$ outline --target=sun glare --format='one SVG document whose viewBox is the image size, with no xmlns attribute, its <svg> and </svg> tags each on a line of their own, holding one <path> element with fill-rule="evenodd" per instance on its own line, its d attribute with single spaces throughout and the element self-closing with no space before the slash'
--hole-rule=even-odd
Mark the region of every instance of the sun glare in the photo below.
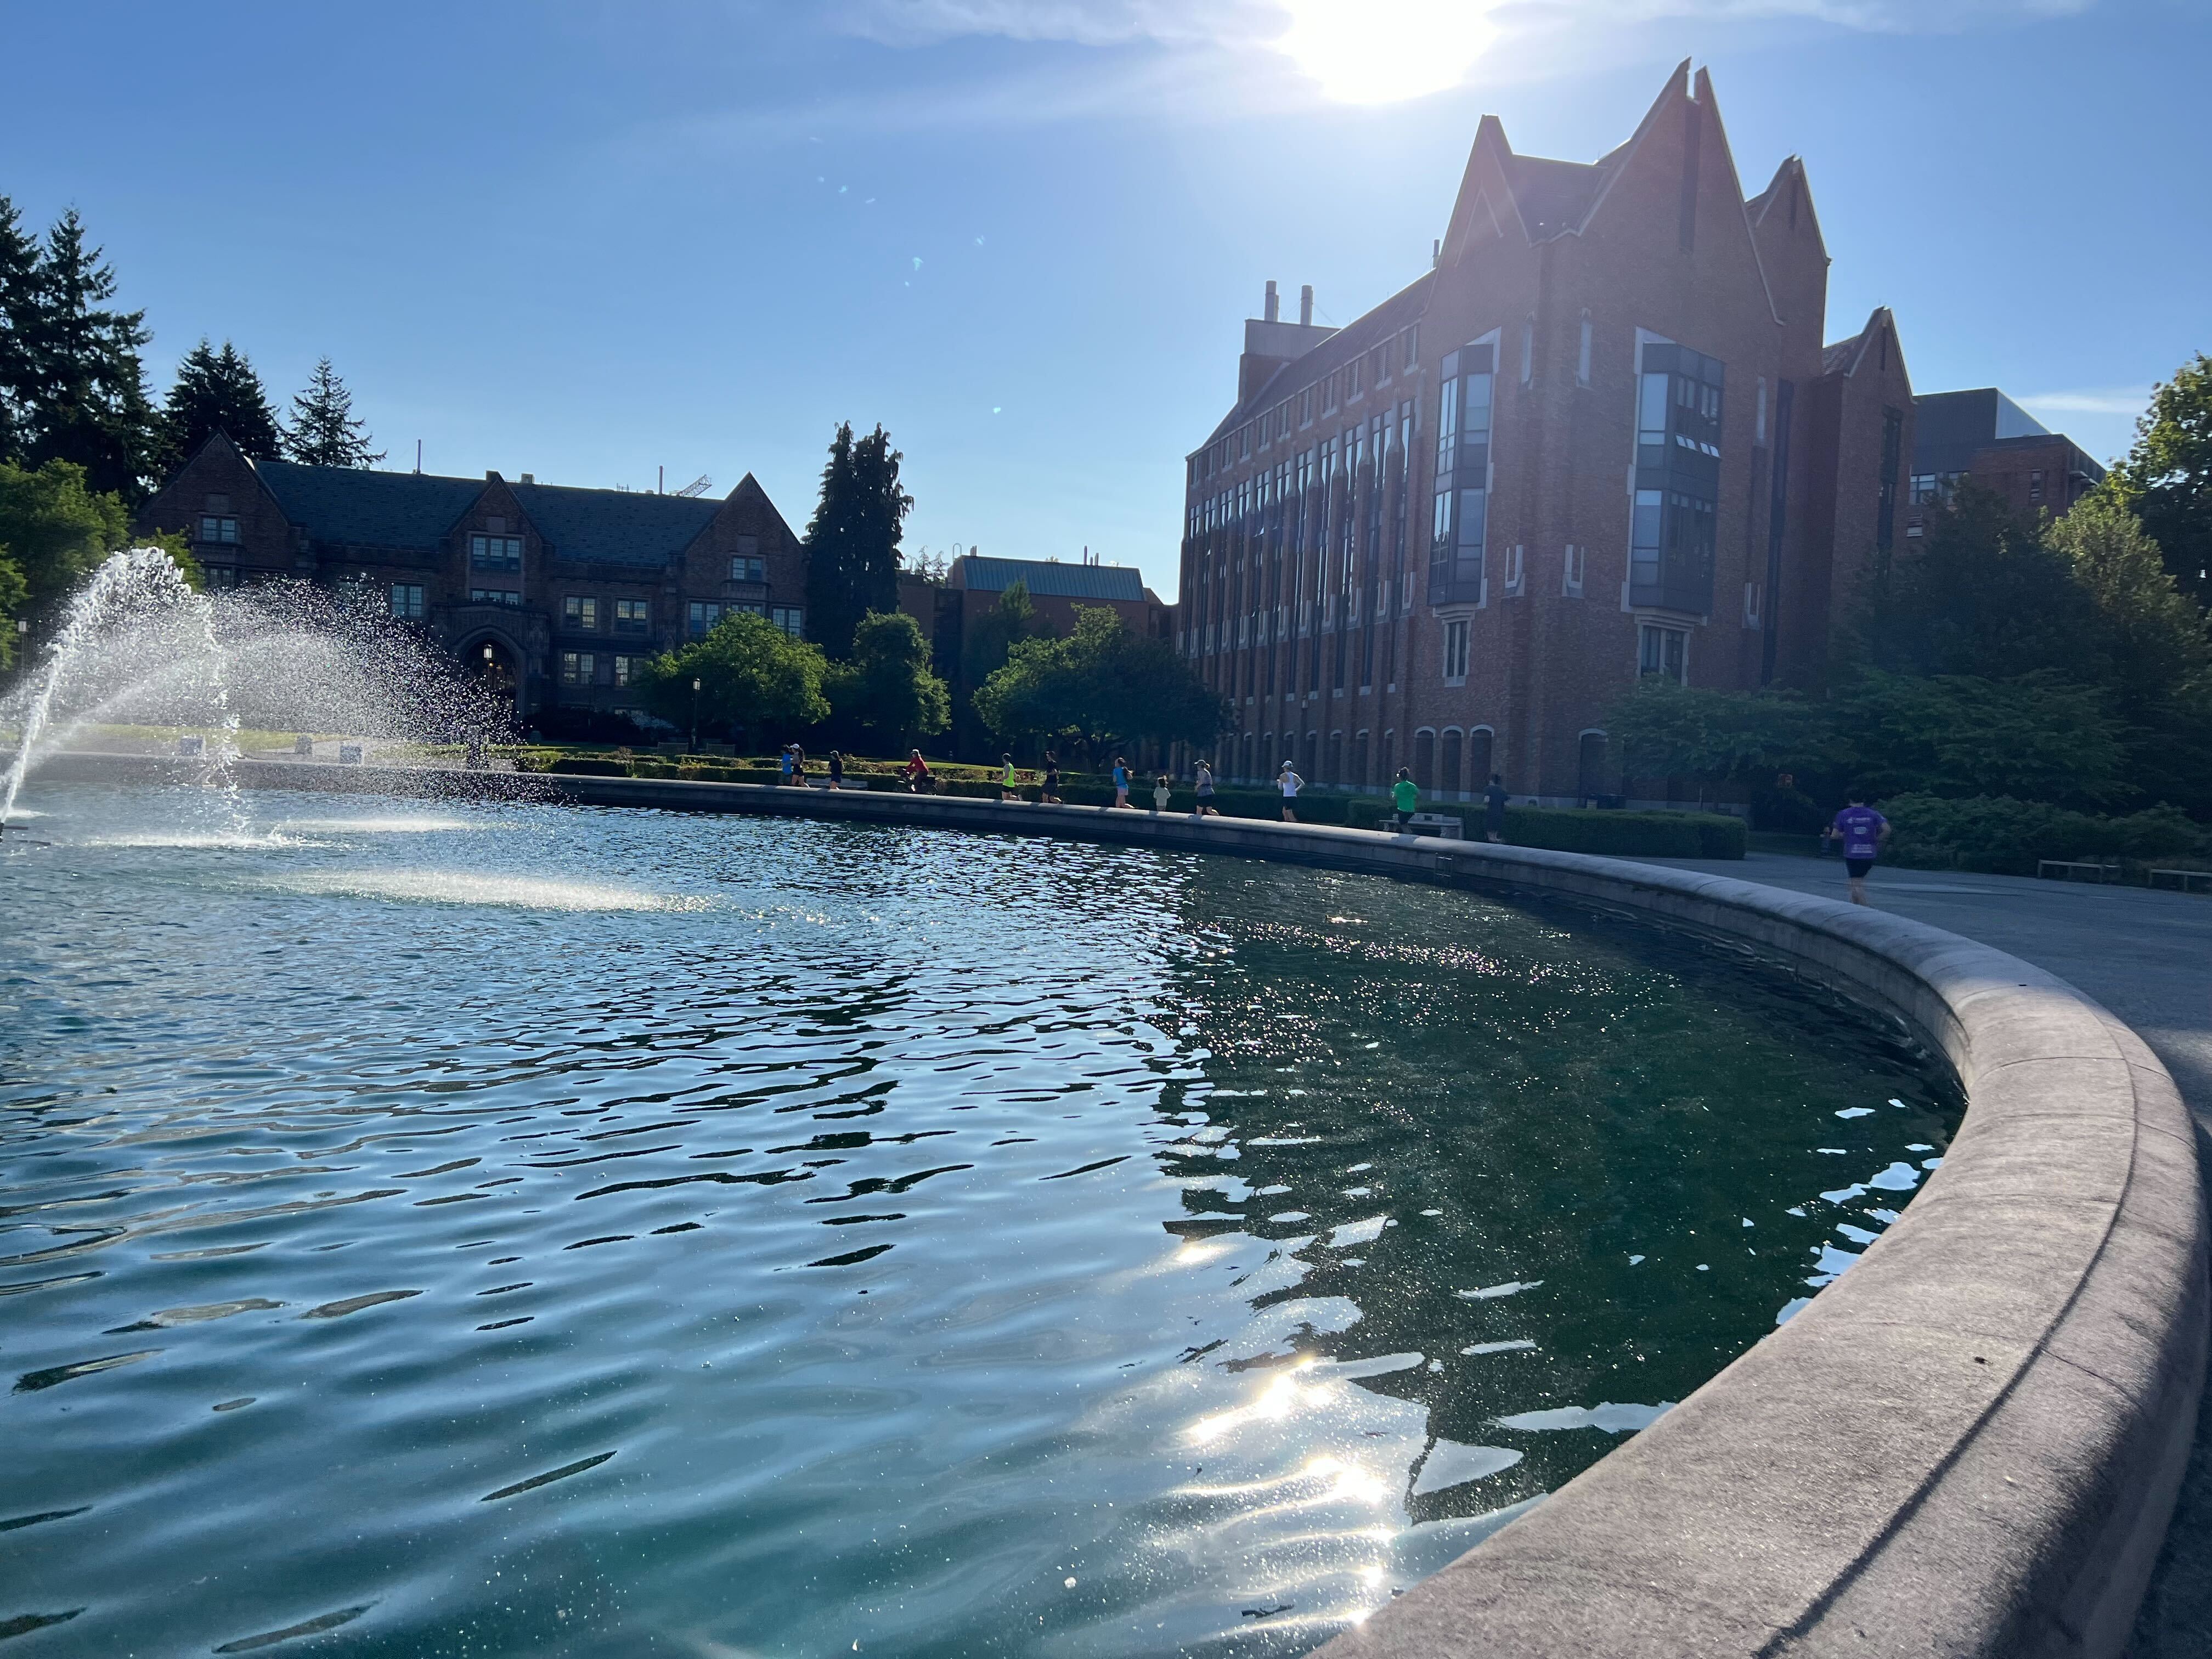
<svg viewBox="0 0 2212 1659">
<path fill-rule="evenodd" d="M 1387 103 L 1418 98 L 1458 84 L 1497 34 L 1484 0 L 1283 0 L 1291 21 L 1274 44 L 1333 100 L 1352 103 Z"/>
</svg>

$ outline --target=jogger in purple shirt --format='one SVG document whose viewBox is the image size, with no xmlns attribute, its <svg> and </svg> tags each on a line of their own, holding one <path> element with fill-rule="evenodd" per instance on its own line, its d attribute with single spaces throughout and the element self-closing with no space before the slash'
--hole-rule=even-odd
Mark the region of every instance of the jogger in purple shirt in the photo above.
<svg viewBox="0 0 2212 1659">
<path fill-rule="evenodd" d="M 1865 805 L 1860 794 L 1853 793 L 1845 808 L 1838 812 L 1826 833 L 1829 839 L 1841 841 L 1851 902 L 1866 905 L 1865 881 L 1892 831 L 1888 822 L 1882 815 Z"/>
</svg>

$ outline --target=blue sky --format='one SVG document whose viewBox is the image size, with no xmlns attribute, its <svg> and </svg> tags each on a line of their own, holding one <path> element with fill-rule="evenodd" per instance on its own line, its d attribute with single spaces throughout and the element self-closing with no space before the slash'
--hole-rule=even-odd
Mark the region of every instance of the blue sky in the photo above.
<svg viewBox="0 0 2212 1659">
<path fill-rule="evenodd" d="M 720 495 L 750 470 L 801 528 L 835 422 L 890 428 L 917 501 L 908 545 L 1135 563 L 1172 593 L 1183 456 L 1231 401 L 1242 326 L 1267 278 L 1315 284 L 1323 320 L 1347 321 L 1423 269 L 1482 112 L 1496 112 L 1520 151 L 1590 161 L 1626 137 L 1673 64 L 1709 64 L 1741 175 L 1756 190 L 1785 153 L 1805 156 L 1832 254 L 1829 337 L 1892 304 L 1919 390 L 1997 383 L 2101 457 L 2124 449 L 2148 386 L 2212 341 L 2203 65 L 2212 60 L 2212 9 L 2199 0 L 656 0 L 608 3 L 52 5 L 0 0 L 15 74 L 0 113 L 0 188 L 40 225 L 74 203 L 149 315 L 156 389 L 200 335 L 235 339 L 284 397 L 329 353 L 395 465 L 456 474 L 532 471 L 544 483 L 679 486 L 703 472 Z"/>
</svg>

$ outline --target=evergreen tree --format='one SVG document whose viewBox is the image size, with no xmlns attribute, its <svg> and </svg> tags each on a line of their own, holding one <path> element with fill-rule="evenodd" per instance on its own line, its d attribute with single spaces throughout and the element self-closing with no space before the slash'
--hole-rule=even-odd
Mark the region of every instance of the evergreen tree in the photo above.
<svg viewBox="0 0 2212 1659">
<path fill-rule="evenodd" d="M 35 393 L 32 346 L 39 309 L 40 246 L 35 237 L 22 230 L 20 213 L 9 198 L 0 195 L 0 462 L 21 460 L 29 444 Z"/>
<path fill-rule="evenodd" d="M 943 731 L 951 721 L 949 690 L 930 668 L 930 646 L 913 617 L 902 612 L 871 612 L 856 626 L 852 661 L 831 665 L 824 687 L 834 711 L 841 719 L 875 732 L 884 752 L 895 755 L 910 744 Z"/>
<path fill-rule="evenodd" d="M 306 465 L 366 468 L 384 459 L 386 452 L 371 450 L 365 422 L 352 416 L 351 392 L 334 371 L 330 357 L 320 357 L 309 386 L 292 400 L 292 423 L 286 440 L 290 459 Z"/>
<path fill-rule="evenodd" d="M 2201 353 L 2154 391 L 2150 410 L 2138 421 L 2135 445 L 2095 493 L 2112 495 L 2139 518 L 2182 590 L 2201 606 L 2212 604 L 2212 357 Z"/>
<path fill-rule="evenodd" d="M 838 427 L 824 467 L 821 497 L 805 535 L 809 558 L 807 595 L 808 635 L 830 658 L 849 658 L 857 624 L 871 611 L 890 613 L 897 610 L 897 575 L 903 520 L 914 504 L 900 484 L 901 453 L 892 449 L 880 424 L 866 437 L 855 440 L 849 422 Z"/>
<path fill-rule="evenodd" d="M 214 432 L 224 431 L 244 455 L 257 460 L 279 458 L 283 437 L 264 386 L 246 356 L 228 341 L 216 352 L 204 337 L 181 363 L 161 416 L 167 465 L 173 468 L 188 459 Z"/>
<path fill-rule="evenodd" d="M 84 468 L 88 489 L 136 502 L 153 481 L 158 459 L 159 424 L 146 392 L 139 350 L 150 338 L 142 311 L 124 313 L 108 307 L 118 286 L 100 248 L 87 248 L 82 223 L 72 208 L 50 229 L 33 288 L 26 336 L 30 370 L 30 432 L 24 454 L 32 465 L 61 459 Z"/>
</svg>

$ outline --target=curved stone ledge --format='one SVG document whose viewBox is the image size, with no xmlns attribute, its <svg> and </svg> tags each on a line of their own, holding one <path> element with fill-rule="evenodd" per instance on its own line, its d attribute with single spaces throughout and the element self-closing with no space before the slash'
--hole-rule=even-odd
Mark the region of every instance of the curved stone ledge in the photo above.
<svg viewBox="0 0 2212 1659">
<path fill-rule="evenodd" d="M 2132 1030 L 2064 981 L 2001 951 L 1884 913 L 1714 876 L 1582 855 L 1188 815 L 726 784 L 494 774 L 470 780 L 585 805 L 799 816 L 1046 836 L 1306 862 L 1419 879 L 1563 895 L 1735 942 L 1908 1020 L 1947 1056 L 1966 1088 L 1970 1109 L 1942 1168 L 1858 1264 L 1658 1422 L 1323 1652 L 1338 1659 L 1412 1656 L 2117 1655 L 2160 1547 L 2191 1439 L 2204 1373 L 2208 1305 L 2204 1218 L 2193 1128 L 2168 1075 Z M 241 762 L 246 786 L 443 793 L 452 775 Z M 65 756 L 40 775 L 117 781 L 177 776 L 169 763 Z"/>
</svg>

